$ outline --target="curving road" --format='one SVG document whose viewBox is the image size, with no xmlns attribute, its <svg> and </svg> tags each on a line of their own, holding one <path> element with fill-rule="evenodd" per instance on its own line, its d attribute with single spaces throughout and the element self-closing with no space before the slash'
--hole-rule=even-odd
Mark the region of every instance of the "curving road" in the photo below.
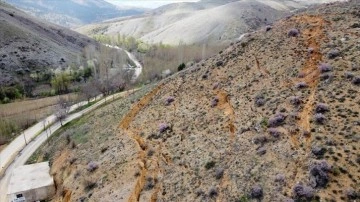
<svg viewBox="0 0 360 202">
<path fill-rule="evenodd" d="M 125 51 L 126 53 L 130 59 L 131 60 L 135 63 L 136 67 L 134 68 L 135 70 L 135 72 L 131 81 L 133 82 L 137 81 L 136 80 L 140 75 L 142 71 L 143 67 L 140 62 L 136 59 L 135 55 L 134 55 L 126 50 L 123 49 L 117 46 L 106 44 L 104 44 L 105 46 L 116 49 Z"/>
<path fill-rule="evenodd" d="M 31 156 L 47 139 L 51 135 L 61 127 L 61 123 L 57 121 L 53 114 L 45 119 L 45 127 L 49 127 L 47 131 L 43 131 L 44 127 L 44 120 L 38 123 L 25 131 L 25 138 L 27 138 L 28 144 L 25 144 L 24 136 L 22 134 L 18 137 L 7 146 L 0 154 L 0 176 L 3 176 L 0 181 L 0 202 L 7 202 L 7 189 L 11 174 L 14 168 L 25 164 L 26 162 Z M 138 89 L 132 90 L 111 95 L 102 99 L 93 105 L 81 111 L 71 114 L 63 120 L 63 125 L 82 116 L 87 113 L 94 110 L 99 106 L 103 104 L 108 100 L 112 101 L 111 100 L 126 96 L 127 95 L 138 90 Z M 71 111 L 73 111 L 79 107 L 86 104 L 88 102 L 81 102 L 71 107 Z"/>
</svg>

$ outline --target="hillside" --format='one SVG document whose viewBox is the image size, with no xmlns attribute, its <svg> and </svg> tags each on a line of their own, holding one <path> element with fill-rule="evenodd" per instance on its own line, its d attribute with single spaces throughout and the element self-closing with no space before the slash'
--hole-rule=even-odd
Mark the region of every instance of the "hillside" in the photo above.
<svg viewBox="0 0 360 202">
<path fill-rule="evenodd" d="M 29 77 L 31 73 L 38 71 L 43 71 L 49 68 L 56 69 L 54 68 L 65 67 L 80 60 L 84 47 L 91 45 L 97 47 L 98 43 L 87 37 L 70 30 L 50 24 L 41 22 L 18 10 L 6 4 L 0 3 L 0 78 L 0 86 L 6 86 L 13 85 L 21 82 L 25 77 Z"/>
<path fill-rule="evenodd" d="M 113 18 L 140 14 L 144 12 L 144 9 L 127 7 L 123 8 L 117 7 L 103 0 L 71 0 L 51 1 L 51 3 L 47 3 L 47 0 L 27 1 L 29 0 L 5 0 L 5 2 L 15 6 L 36 17 L 59 25 L 67 27 L 76 27 L 87 24 L 101 21 Z"/>
<path fill-rule="evenodd" d="M 360 157 L 359 153 L 360 127 L 359 119 L 360 107 L 360 53 L 359 35 L 360 4 L 358 0 L 323 5 L 278 21 L 271 27 L 263 28 L 245 37 L 213 57 L 199 63 L 164 80 L 145 95 L 126 99 L 109 105 L 68 126 L 60 135 L 53 138 L 50 144 L 43 147 L 39 160 L 50 160 L 58 187 L 57 194 L 53 201 L 147 201 L 355 201 L 360 199 Z"/>
<path fill-rule="evenodd" d="M 138 38 L 148 43 L 160 43 L 173 45 L 177 45 L 181 41 L 187 44 L 200 43 L 214 43 L 228 41 L 232 41 L 237 38 L 242 34 L 252 31 L 262 26 L 270 24 L 280 18 L 290 14 L 292 10 L 303 8 L 315 2 L 313 1 L 301 1 L 293 0 L 289 1 L 277 0 L 268 1 L 262 0 L 239 0 L 237 1 L 232 0 L 228 1 L 206 1 L 169 4 L 149 12 L 146 15 L 136 16 L 132 18 L 89 25 L 76 29 L 81 33 L 90 36 L 98 34 L 116 35 L 119 34 Z"/>
</svg>

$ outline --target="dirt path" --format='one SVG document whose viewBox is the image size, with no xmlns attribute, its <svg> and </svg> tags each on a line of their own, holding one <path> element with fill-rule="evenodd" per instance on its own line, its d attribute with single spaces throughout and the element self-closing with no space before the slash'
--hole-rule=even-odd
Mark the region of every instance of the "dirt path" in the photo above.
<svg viewBox="0 0 360 202">
<path fill-rule="evenodd" d="M 309 28 L 302 31 L 302 35 L 306 38 L 305 46 L 313 49 L 313 53 L 310 54 L 299 74 L 304 74 L 304 78 L 296 79 L 295 83 L 303 81 L 309 86 L 310 92 L 309 96 L 304 100 L 307 100 L 302 111 L 300 113 L 300 119 L 298 123 L 299 126 L 302 131 L 310 132 L 310 121 L 312 117 L 313 113 L 315 98 L 316 90 L 319 80 L 320 72 L 318 68 L 319 64 L 322 60 L 322 55 L 320 51 L 320 42 L 323 41 L 325 36 L 324 31 L 324 27 L 326 23 L 324 19 L 320 17 L 316 16 L 308 16 L 304 15 L 295 18 L 295 21 L 302 24 L 307 23 Z M 305 137 L 308 143 L 311 141 L 311 134 Z M 296 135 L 298 142 L 302 134 L 298 133 L 294 135 Z"/>
<path fill-rule="evenodd" d="M 146 176 L 152 175 L 155 180 L 160 170 L 159 165 L 159 160 L 161 156 L 161 148 L 151 159 L 146 153 L 149 152 L 149 148 L 147 146 L 146 142 L 139 134 L 140 132 L 135 129 L 130 127 L 131 122 L 134 120 L 137 115 L 143 108 L 147 106 L 156 95 L 161 88 L 162 88 L 163 84 L 161 84 L 145 96 L 134 106 L 120 123 L 119 126 L 137 145 L 137 150 L 139 151 L 138 155 L 138 159 L 140 170 L 140 174 L 138 177 L 134 187 L 128 199 L 129 202 L 136 202 L 140 200 L 141 193 L 144 189 L 146 183 Z M 157 197 L 157 193 L 160 189 L 158 184 L 155 189 L 151 196 L 150 201 L 156 201 Z M 151 170 L 148 169 L 151 167 Z"/>
<path fill-rule="evenodd" d="M 314 104 L 315 104 L 316 90 L 319 82 L 320 72 L 318 67 L 323 57 L 320 51 L 320 42 L 324 40 L 325 36 L 324 29 L 326 23 L 324 19 L 318 16 L 311 16 L 303 15 L 294 18 L 296 24 L 307 24 L 307 29 L 302 30 L 301 36 L 305 38 L 305 42 L 304 46 L 313 49 L 313 53 L 306 55 L 307 59 L 304 65 L 300 70 L 300 74 L 304 75 L 304 78 L 295 79 L 294 82 L 306 82 L 309 88 L 310 92 L 308 96 L 303 99 L 306 101 L 302 111 L 299 113 L 300 118 L 298 124 L 300 130 L 293 132 L 291 139 L 294 147 L 298 149 L 300 144 L 305 143 L 305 154 L 308 154 L 311 146 L 311 139 L 312 141 L 310 122 L 313 116 Z M 300 172 L 303 168 L 302 167 L 307 159 L 307 155 L 300 155 L 298 159 L 294 163 L 292 182 L 288 184 L 290 186 L 294 185 L 300 178 Z M 288 188 L 289 194 L 291 194 L 291 190 L 292 189 Z"/>
</svg>

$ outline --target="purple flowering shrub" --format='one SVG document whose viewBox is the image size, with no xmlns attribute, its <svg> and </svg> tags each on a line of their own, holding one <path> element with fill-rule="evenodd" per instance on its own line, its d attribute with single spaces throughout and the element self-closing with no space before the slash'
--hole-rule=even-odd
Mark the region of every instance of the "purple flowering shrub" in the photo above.
<svg viewBox="0 0 360 202">
<path fill-rule="evenodd" d="M 250 195 L 252 198 L 256 198 L 257 199 L 262 198 L 263 194 L 263 190 L 262 189 L 259 185 L 256 185 L 252 187 L 251 190 Z"/>
<path fill-rule="evenodd" d="M 284 114 L 280 113 L 278 114 L 277 114 L 273 117 L 268 120 L 268 127 L 276 127 L 282 125 L 286 118 L 286 116 Z"/>
<path fill-rule="evenodd" d="M 329 108 L 327 104 L 323 103 L 318 103 L 315 108 L 315 112 L 318 113 L 324 113 L 330 110 L 329 109 Z"/>
<path fill-rule="evenodd" d="M 321 63 L 318 68 L 319 68 L 320 72 L 323 73 L 327 72 L 332 71 L 332 69 L 331 65 L 330 65 L 326 63 Z"/>
<path fill-rule="evenodd" d="M 298 29 L 294 28 L 292 30 L 291 28 L 288 32 L 288 36 L 291 37 L 298 37 L 300 35 L 300 31 Z"/>
<path fill-rule="evenodd" d="M 339 56 L 340 54 L 339 50 L 335 49 L 333 49 L 329 51 L 327 55 L 327 56 L 329 59 L 333 59 Z"/>
<path fill-rule="evenodd" d="M 159 126 L 159 132 L 162 133 L 169 129 L 170 129 L 169 125 L 165 123 L 161 123 Z"/>
<path fill-rule="evenodd" d="M 166 107 L 167 106 L 171 104 L 171 103 L 175 101 L 174 97 L 171 96 L 167 98 L 165 102 Z"/>
<path fill-rule="evenodd" d="M 276 128 L 269 128 L 268 131 L 270 135 L 276 138 L 278 138 L 281 134 L 281 132 Z"/>
<path fill-rule="evenodd" d="M 310 165 L 310 177 L 311 185 L 314 187 L 325 187 L 329 181 L 329 176 L 328 174 L 331 170 L 331 166 L 325 161 L 318 161 L 320 162 L 315 162 Z"/>
<path fill-rule="evenodd" d="M 308 84 L 306 82 L 302 81 L 298 83 L 294 86 L 299 89 L 306 88 L 308 87 Z"/>
<path fill-rule="evenodd" d="M 293 195 L 295 199 L 310 200 L 314 197 L 314 189 L 308 186 L 307 186 L 300 184 L 296 184 L 293 188 Z"/>
<path fill-rule="evenodd" d="M 325 120 L 326 122 L 326 117 L 321 113 L 317 113 L 314 115 L 314 119 L 316 123 L 320 124 L 324 124 Z"/>
<path fill-rule="evenodd" d="M 219 101 L 218 97 L 214 97 L 211 102 L 211 106 L 212 108 L 216 107 Z"/>
<path fill-rule="evenodd" d="M 87 168 L 88 171 L 91 172 L 95 171 L 98 167 L 98 164 L 92 161 L 88 163 Z"/>
</svg>

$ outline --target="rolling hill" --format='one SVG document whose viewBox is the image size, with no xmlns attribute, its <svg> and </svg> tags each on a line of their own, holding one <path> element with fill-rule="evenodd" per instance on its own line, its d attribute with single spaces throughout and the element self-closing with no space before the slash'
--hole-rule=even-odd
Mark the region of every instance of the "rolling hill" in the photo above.
<svg viewBox="0 0 360 202">
<path fill-rule="evenodd" d="M 360 40 L 360 4 L 358 0 L 343 2 L 317 6 L 276 22 L 270 27 L 259 29 L 214 56 L 180 72 L 162 81 L 150 89 L 143 88 L 141 93 L 147 92 L 144 97 L 139 94 L 106 106 L 70 125 L 52 139 L 50 144 L 43 146 L 39 160 L 50 160 L 58 189 L 53 201 L 223 201 L 354 201 L 360 200 L 360 157 L 359 153 L 360 127 L 359 117 L 360 109 Z"/>
<path fill-rule="evenodd" d="M 54 0 L 50 1 L 44 0 L 39 0 L 35 1 L 29 0 L 6 0 L 5 2 L 9 3 L 38 18 L 63 26 L 68 27 L 76 27 L 87 24 L 101 21 L 113 18 L 134 15 L 140 14 L 144 12 L 144 9 L 127 7 L 121 8 L 102 0 L 64 0 L 58 1 Z"/>
<path fill-rule="evenodd" d="M 280 18 L 291 14 L 296 9 L 304 8 L 315 2 L 305 0 L 301 1 L 293 0 L 289 1 L 277 0 L 246 0 L 216 1 L 206 1 L 170 4 L 151 11 L 146 14 L 130 18 L 84 26 L 77 29 L 79 32 L 90 36 L 98 34 L 104 34 L 113 35 L 120 34 L 134 37 L 149 43 L 159 43 L 177 45 L 180 41 L 187 44 L 200 43 L 214 43 L 227 41 L 232 41 L 237 38 L 242 34 L 252 31 L 262 26 L 268 25 Z"/>
</svg>

